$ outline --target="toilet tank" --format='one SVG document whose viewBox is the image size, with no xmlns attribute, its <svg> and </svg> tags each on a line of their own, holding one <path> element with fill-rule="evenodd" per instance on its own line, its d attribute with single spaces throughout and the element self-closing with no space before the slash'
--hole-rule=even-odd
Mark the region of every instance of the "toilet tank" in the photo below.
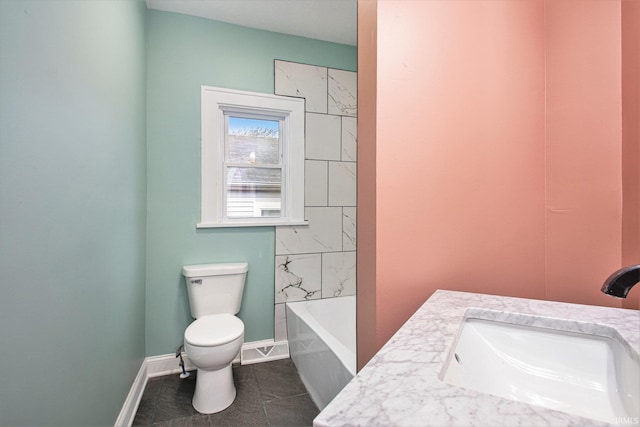
<svg viewBox="0 0 640 427">
<path fill-rule="evenodd" d="M 182 272 L 186 280 L 190 305 L 190 310 L 193 318 L 198 318 L 205 315 L 229 313 L 236 315 L 240 310 L 246 274 L 248 270 L 248 263 L 227 263 L 225 264 L 207 264 L 184 266 Z"/>
</svg>

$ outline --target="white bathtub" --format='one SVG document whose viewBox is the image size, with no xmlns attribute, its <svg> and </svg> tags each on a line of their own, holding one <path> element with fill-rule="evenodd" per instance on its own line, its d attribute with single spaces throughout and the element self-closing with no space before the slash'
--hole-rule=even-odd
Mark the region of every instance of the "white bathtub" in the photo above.
<svg viewBox="0 0 640 427">
<path fill-rule="evenodd" d="M 289 303 L 286 304 L 287 332 L 291 357 L 309 394 L 321 411 L 356 374 L 356 296 L 346 296 L 333 298 Z"/>
</svg>

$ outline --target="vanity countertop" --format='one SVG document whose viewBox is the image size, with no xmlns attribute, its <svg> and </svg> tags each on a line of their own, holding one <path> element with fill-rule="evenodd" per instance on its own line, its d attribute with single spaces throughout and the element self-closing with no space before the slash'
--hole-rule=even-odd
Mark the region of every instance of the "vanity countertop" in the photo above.
<svg viewBox="0 0 640 427">
<path fill-rule="evenodd" d="M 394 426 L 398 427 L 421 426 L 604 426 L 609 424 L 494 396 L 447 384 L 439 380 L 439 374 L 446 360 L 467 308 L 478 308 L 494 314 L 496 320 L 521 324 L 523 315 L 536 316 L 535 322 L 528 324 L 548 327 L 569 320 L 583 332 L 601 334 L 600 325 L 611 326 L 625 339 L 636 352 L 640 352 L 640 311 L 479 294 L 438 290 L 432 295 L 321 413 L 314 420 L 313 427 L 362 426 Z M 639 425 L 638 419 L 622 420 L 618 425 Z"/>
</svg>

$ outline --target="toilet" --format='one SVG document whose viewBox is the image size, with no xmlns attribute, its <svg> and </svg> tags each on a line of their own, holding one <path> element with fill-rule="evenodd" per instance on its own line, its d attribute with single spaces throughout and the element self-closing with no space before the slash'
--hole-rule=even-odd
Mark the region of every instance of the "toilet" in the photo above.
<svg viewBox="0 0 640 427">
<path fill-rule="evenodd" d="M 248 263 L 228 263 L 226 264 L 208 264 L 184 266 L 182 271 L 187 284 L 191 315 L 195 320 L 186 329 L 184 335 L 184 349 L 190 361 L 197 369 L 196 387 L 192 401 L 193 407 L 199 412 L 205 414 L 220 412 L 232 404 L 236 395 L 232 372 L 232 362 L 239 352 L 243 343 L 244 333 L 244 324 L 236 315 L 240 309 Z"/>
</svg>

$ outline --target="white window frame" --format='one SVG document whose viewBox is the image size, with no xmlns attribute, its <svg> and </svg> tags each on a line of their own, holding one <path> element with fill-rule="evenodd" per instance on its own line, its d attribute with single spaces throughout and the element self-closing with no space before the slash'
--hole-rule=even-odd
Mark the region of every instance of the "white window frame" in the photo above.
<svg viewBox="0 0 640 427">
<path fill-rule="evenodd" d="M 304 218 L 304 99 L 207 86 L 201 86 L 201 138 L 201 218 L 196 228 L 258 226 L 297 225 L 308 225 Z M 282 169 L 283 183 L 281 191 L 281 217 L 228 218 L 224 216 L 226 193 L 224 171 L 225 113 L 251 114 L 282 117 L 283 121 L 282 130 Z"/>
</svg>

